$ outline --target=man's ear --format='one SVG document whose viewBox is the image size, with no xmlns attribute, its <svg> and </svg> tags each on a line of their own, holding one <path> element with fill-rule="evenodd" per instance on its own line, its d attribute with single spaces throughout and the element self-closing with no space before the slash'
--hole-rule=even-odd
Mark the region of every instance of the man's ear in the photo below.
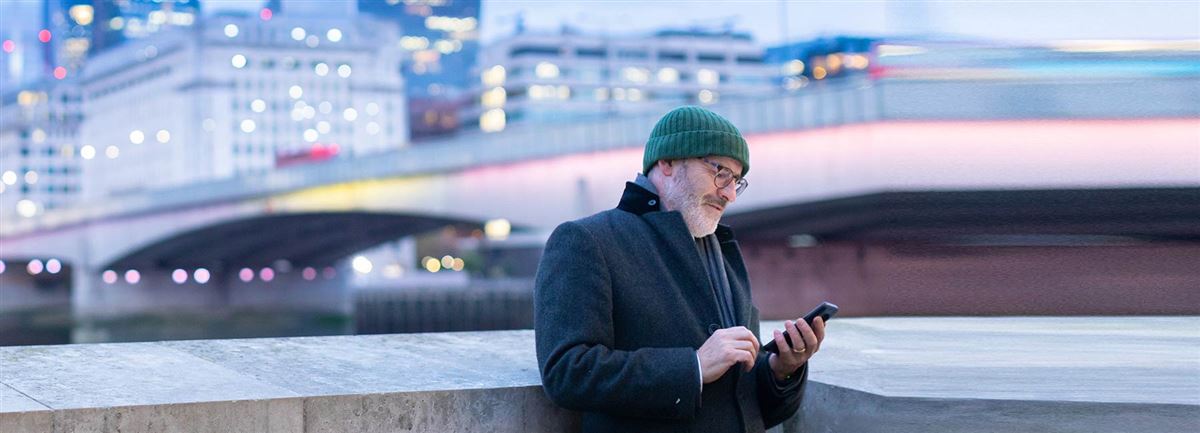
<svg viewBox="0 0 1200 433">
<path fill-rule="evenodd" d="M 660 160 L 656 162 L 657 168 L 662 172 L 664 176 L 672 176 L 674 167 L 672 161 L 668 160 Z"/>
</svg>

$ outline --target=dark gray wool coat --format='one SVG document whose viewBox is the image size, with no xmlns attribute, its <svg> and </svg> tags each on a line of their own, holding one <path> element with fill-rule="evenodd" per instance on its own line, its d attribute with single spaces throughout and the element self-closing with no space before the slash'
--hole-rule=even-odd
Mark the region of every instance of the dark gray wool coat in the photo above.
<svg viewBox="0 0 1200 433">
<path fill-rule="evenodd" d="M 535 317 L 537 354 L 545 391 L 556 404 L 582 412 L 584 432 L 761 432 L 793 415 L 799 407 L 807 372 L 807 365 L 782 384 L 774 380 L 766 352 L 759 353 L 754 370 L 746 373 L 739 363 L 718 380 L 701 388 L 696 351 L 721 323 L 717 303 L 697 247 L 680 213 L 660 211 L 656 194 L 629 182 L 618 208 L 558 226 L 549 239 L 537 273 L 535 285 Z M 728 227 L 720 226 L 716 232 L 729 276 L 737 323 L 759 334 L 759 312 L 751 303 L 748 278 L 738 245 Z"/>
</svg>

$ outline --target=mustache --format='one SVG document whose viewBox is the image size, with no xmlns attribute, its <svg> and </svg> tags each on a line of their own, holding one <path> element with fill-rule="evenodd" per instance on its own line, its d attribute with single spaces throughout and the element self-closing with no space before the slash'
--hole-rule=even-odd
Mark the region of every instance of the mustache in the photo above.
<svg viewBox="0 0 1200 433">
<path fill-rule="evenodd" d="M 709 196 L 702 199 L 702 204 L 711 204 L 716 206 L 723 210 L 728 205 L 728 201 L 718 196 L 718 197 Z"/>
</svg>

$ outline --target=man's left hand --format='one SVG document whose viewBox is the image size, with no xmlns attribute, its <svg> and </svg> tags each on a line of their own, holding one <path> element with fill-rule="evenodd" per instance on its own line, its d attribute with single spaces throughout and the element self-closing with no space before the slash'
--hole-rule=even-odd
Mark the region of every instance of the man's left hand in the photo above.
<svg viewBox="0 0 1200 433">
<path fill-rule="evenodd" d="M 825 326 L 823 318 L 817 316 L 810 327 L 803 319 L 795 321 L 785 321 L 785 331 L 793 342 L 798 342 L 794 347 L 790 346 L 780 330 L 774 330 L 774 339 L 778 348 L 778 354 L 771 354 L 769 358 L 769 364 L 773 371 L 776 379 L 780 381 L 785 380 L 808 361 L 819 349 L 825 335 Z"/>
</svg>

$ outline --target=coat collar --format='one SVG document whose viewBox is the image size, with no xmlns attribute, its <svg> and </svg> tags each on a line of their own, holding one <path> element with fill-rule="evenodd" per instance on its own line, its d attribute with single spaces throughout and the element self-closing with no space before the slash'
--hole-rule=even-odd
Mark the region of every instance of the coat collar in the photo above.
<svg viewBox="0 0 1200 433">
<path fill-rule="evenodd" d="M 665 251 L 677 260 L 678 266 L 692 283 L 688 285 L 698 291 L 688 297 L 699 311 L 704 311 L 705 317 L 719 317 L 717 301 L 712 294 L 707 272 L 703 268 L 702 259 L 680 213 L 662 211 L 658 195 L 633 182 L 627 182 L 626 187 L 617 209 L 632 213 L 643 218 L 664 241 Z M 745 270 L 738 245 L 729 226 L 718 225 L 715 234 L 722 250 L 727 273 L 733 294 L 736 320 L 739 324 L 748 325 L 750 320 L 749 309 L 744 307 L 750 304 L 748 288 L 743 286 L 741 279 L 733 276 L 745 276 Z"/>
<path fill-rule="evenodd" d="M 660 198 L 657 194 L 633 182 L 628 182 L 618 205 L 617 209 L 641 216 L 654 212 L 662 212 Z M 734 233 L 730 227 L 719 223 L 715 231 L 718 242 L 723 243 L 734 241 Z"/>
</svg>

